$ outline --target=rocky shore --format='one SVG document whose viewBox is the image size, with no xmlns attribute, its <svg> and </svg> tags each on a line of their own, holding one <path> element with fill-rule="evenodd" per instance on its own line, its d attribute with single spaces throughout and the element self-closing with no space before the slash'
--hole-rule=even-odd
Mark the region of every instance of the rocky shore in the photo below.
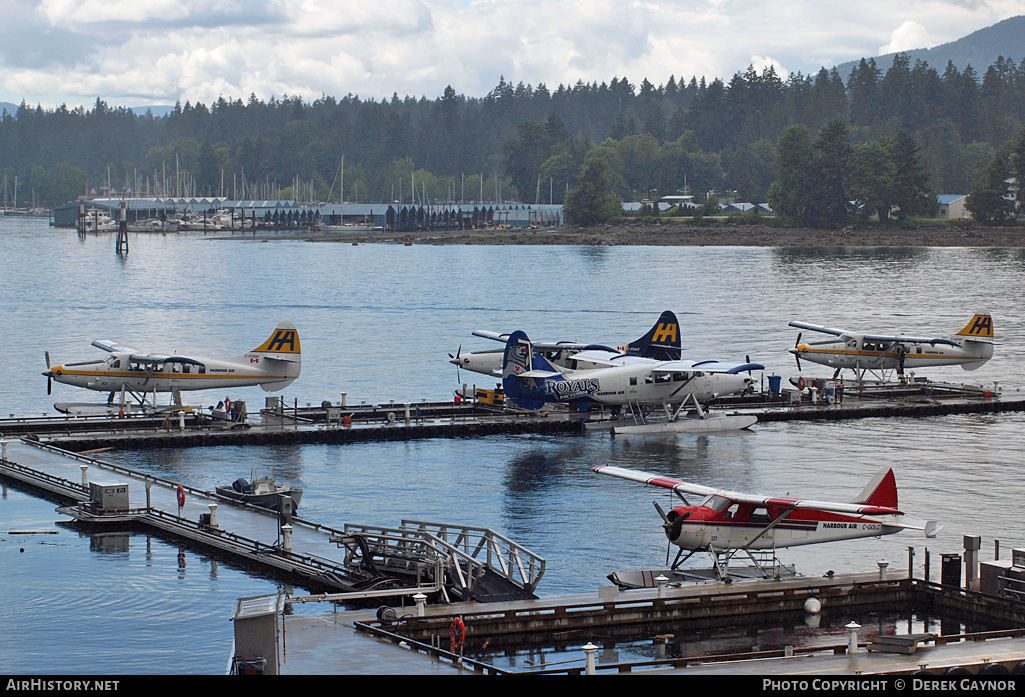
<svg viewBox="0 0 1025 697">
<path fill-rule="evenodd" d="M 855 227 L 836 230 L 805 228 L 782 228 L 753 225 L 696 225 L 685 223 L 648 224 L 624 223 L 585 228 L 572 226 L 538 229 L 501 229 L 434 231 L 411 233 L 364 230 L 258 234 L 254 236 L 238 236 L 233 239 L 297 239 L 326 242 L 409 244 L 533 245 L 756 246 L 854 246 L 891 247 L 925 246 L 930 247 L 1025 247 L 1025 228 L 1003 228 L 940 226 L 925 226 L 912 230 L 893 228 Z"/>
</svg>

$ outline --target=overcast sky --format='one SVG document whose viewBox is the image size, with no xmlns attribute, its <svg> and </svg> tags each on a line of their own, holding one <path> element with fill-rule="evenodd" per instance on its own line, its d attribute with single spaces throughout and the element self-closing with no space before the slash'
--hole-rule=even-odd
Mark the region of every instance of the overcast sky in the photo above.
<svg viewBox="0 0 1025 697">
<path fill-rule="evenodd" d="M 754 0 L 219 0 L 0 0 L 0 101 L 90 106 L 98 96 L 114 106 L 172 105 L 176 100 L 209 103 L 217 99 L 300 95 L 307 101 L 352 93 L 364 99 L 411 95 L 435 98 L 450 84 L 460 95 L 485 96 L 503 75 L 508 82 L 555 87 L 625 77 L 636 85 L 645 77 L 658 86 L 673 77 L 727 78 L 753 64 L 759 70 L 771 64 L 782 77 L 795 72 L 807 74 L 857 58 L 945 43 L 1014 15 L 1025 14 L 1025 0 L 793 0 L 787 3 Z"/>
</svg>

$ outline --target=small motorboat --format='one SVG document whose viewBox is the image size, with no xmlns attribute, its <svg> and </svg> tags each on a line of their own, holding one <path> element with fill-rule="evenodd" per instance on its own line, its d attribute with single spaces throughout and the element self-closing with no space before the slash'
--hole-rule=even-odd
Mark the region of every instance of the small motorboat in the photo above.
<svg viewBox="0 0 1025 697">
<path fill-rule="evenodd" d="M 216 493 L 223 497 L 276 511 L 280 511 L 280 502 L 283 495 L 291 498 L 293 502 L 293 514 L 297 508 L 302 495 L 302 489 L 293 488 L 287 483 L 278 483 L 271 472 L 264 468 L 253 468 L 249 482 L 243 477 L 239 477 L 229 486 L 216 486 Z"/>
</svg>

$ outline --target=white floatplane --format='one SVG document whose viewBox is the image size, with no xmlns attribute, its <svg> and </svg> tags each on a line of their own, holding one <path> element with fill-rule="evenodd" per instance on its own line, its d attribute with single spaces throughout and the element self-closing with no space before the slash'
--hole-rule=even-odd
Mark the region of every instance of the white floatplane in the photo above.
<svg viewBox="0 0 1025 697">
<path fill-rule="evenodd" d="M 903 334 L 878 334 L 860 333 L 796 321 L 790 322 L 788 326 L 833 335 L 834 339 L 819 342 L 803 343 L 799 332 L 794 348 L 789 351 L 795 356 L 799 371 L 802 359 L 835 368 L 834 378 L 844 369 L 853 370 L 858 380 L 863 380 L 867 373 L 874 373 L 885 381 L 887 372 L 895 370 L 899 376 L 906 370 L 935 366 L 960 365 L 966 370 L 976 370 L 993 356 L 993 321 L 989 312 L 979 312 L 957 333 L 948 337 L 910 336 Z"/>
<path fill-rule="evenodd" d="M 119 392 L 124 405 L 126 394 L 131 395 L 140 406 L 146 406 L 148 396 L 152 396 L 152 406 L 156 408 L 156 392 L 171 392 L 180 405 L 180 392 L 260 385 L 265 391 L 276 391 L 286 387 L 299 377 L 301 369 L 301 348 L 297 330 L 290 321 L 282 321 L 266 341 L 248 353 L 228 358 L 211 358 L 191 355 L 142 353 L 134 349 L 105 340 L 93 341 L 92 345 L 108 353 L 107 358 L 79 361 L 51 367 L 49 352 L 46 353 L 47 370 L 42 374 L 48 378 L 47 389 L 50 395 L 53 381 L 96 391 L 109 393 L 108 404 L 112 404 Z"/>
<path fill-rule="evenodd" d="M 743 553 L 767 576 L 771 574 L 751 552 L 770 551 L 774 560 L 775 549 L 892 534 L 907 529 L 922 530 L 926 537 L 933 538 L 942 527 L 934 521 L 911 521 L 898 508 L 897 490 L 892 469 L 884 467 L 877 471 L 863 491 L 850 502 L 832 502 L 768 496 L 723 490 L 649 473 L 611 466 L 592 467 L 595 472 L 672 490 L 684 503 L 666 513 L 658 503 L 653 502 L 661 518 L 668 542 L 680 548 L 670 569 L 674 570 L 698 551 L 710 553 L 719 578 L 729 576 L 728 563 L 737 553 Z M 685 493 L 701 497 L 700 503 L 693 505 L 686 500 Z"/>
<path fill-rule="evenodd" d="M 624 407 L 634 415 L 636 423 L 615 427 L 615 433 L 668 433 L 737 430 L 752 426 L 758 419 L 753 414 L 712 415 L 706 412 L 701 403 L 721 396 L 749 391 L 755 383 L 750 371 L 764 369 L 763 365 L 754 363 L 726 364 L 717 361 L 661 360 L 622 354 L 611 356 L 587 355 L 587 362 L 603 366 L 575 370 L 557 368 L 535 349 L 523 331 L 515 331 L 508 338 L 503 367 L 503 388 L 506 398 L 523 409 L 541 409 L 545 404 L 559 403 L 585 410 L 592 404 L 607 405 L 618 411 Z M 660 408 L 665 419 L 650 423 L 647 417 Z M 693 409 L 693 416 L 688 416 L 687 409 Z"/>
<path fill-rule="evenodd" d="M 605 367 L 604 362 L 595 364 L 594 360 L 604 360 L 619 355 L 639 356 L 659 360 L 678 360 L 681 356 L 681 339 L 678 321 L 674 313 L 668 310 L 663 312 L 653 326 L 645 335 L 623 347 L 613 347 L 601 344 L 591 344 L 572 341 L 534 341 L 532 346 L 551 363 L 561 368 L 575 369 Z M 462 353 L 461 346 L 455 355 L 449 354 L 449 362 L 460 368 L 498 378 L 502 377 L 505 348 L 500 349 Z M 510 334 L 484 330 L 474 330 L 472 335 L 507 344 Z"/>
</svg>

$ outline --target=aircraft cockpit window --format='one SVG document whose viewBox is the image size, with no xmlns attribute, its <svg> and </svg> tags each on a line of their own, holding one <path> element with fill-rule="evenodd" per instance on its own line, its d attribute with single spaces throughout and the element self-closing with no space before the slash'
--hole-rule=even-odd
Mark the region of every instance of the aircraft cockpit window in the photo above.
<svg viewBox="0 0 1025 697">
<path fill-rule="evenodd" d="M 723 515 L 724 518 L 728 518 L 732 519 L 735 518 L 737 513 L 739 509 L 739 504 L 733 504 Z"/>
<path fill-rule="evenodd" d="M 731 505 L 732 502 L 728 499 L 714 494 L 707 498 L 703 504 L 704 506 L 713 510 L 717 513 L 721 512 Z"/>
<path fill-rule="evenodd" d="M 689 378 L 688 373 L 684 372 L 677 372 L 672 374 L 672 380 L 675 382 L 686 382 Z"/>
<path fill-rule="evenodd" d="M 847 342 L 847 348 L 856 350 L 857 348 L 857 340 L 851 340 Z"/>
</svg>

